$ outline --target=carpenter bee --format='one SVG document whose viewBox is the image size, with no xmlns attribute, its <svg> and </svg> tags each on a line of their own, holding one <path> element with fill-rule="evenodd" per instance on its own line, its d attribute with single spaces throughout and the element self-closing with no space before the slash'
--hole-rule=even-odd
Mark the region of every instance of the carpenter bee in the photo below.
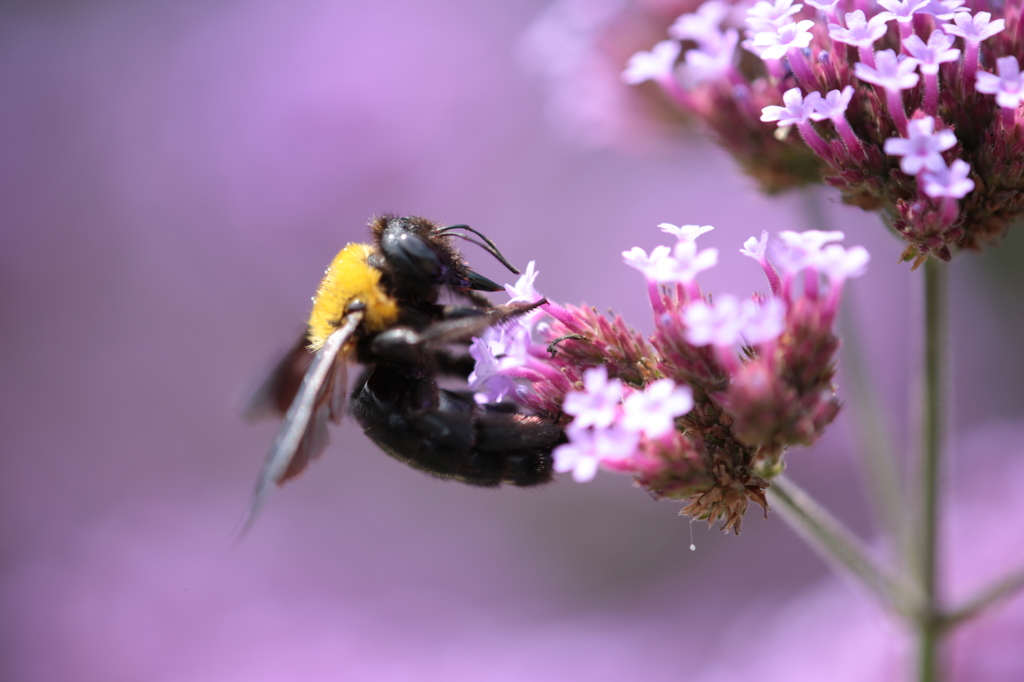
<svg viewBox="0 0 1024 682">
<path fill-rule="evenodd" d="M 501 286 L 469 268 L 450 241 L 456 236 L 481 246 L 514 273 L 519 274 L 486 236 L 465 225 L 439 226 L 424 218 L 383 215 L 370 221 L 373 244 L 348 243 L 331 262 L 315 295 L 306 331 L 279 362 L 254 395 L 246 411 L 249 417 L 273 416 L 284 418 L 262 467 L 241 532 L 250 526 L 271 488 L 299 474 L 327 445 L 327 422 L 338 422 L 345 411 L 348 363 L 351 359 L 363 367 L 349 395 L 348 410 L 371 440 L 392 457 L 435 476 L 478 486 L 535 486 L 549 481 L 552 474 L 551 450 L 564 439 L 563 429 L 549 419 L 521 413 L 515 404 L 477 404 L 471 392 L 440 388 L 437 378 L 447 375 L 465 380 L 474 367 L 467 348 L 471 339 L 490 327 L 529 312 L 544 302 L 495 305 L 480 293 L 503 290 Z M 442 303 L 442 292 L 456 303 Z"/>
</svg>

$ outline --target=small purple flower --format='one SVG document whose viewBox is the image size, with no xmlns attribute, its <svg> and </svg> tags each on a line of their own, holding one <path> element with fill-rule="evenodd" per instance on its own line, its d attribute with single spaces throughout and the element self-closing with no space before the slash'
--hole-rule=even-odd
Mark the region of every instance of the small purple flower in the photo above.
<svg viewBox="0 0 1024 682">
<path fill-rule="evenodd" d="M 745 342 L 751 345 L 758 345 L 776 339 L 784 330 L 787 309 L 785 303 L 778 298 L 773 296 L 760 303 L 752 299 L 745 300 L 741 305 L 744 320 L 740 332 Z"/>
<path fill-rule="evenodd" d="M 622 252 L 625 264 L 642 272 L 648 280 L 659 281 L 659 277 L 665 269 L 660 263 L 670 256 L 671 250 L 669 246 L 658 246 L 648 255 L 641 247 L 633 247 L 630 251 Z"/>
<path fill-rule="evenodd" d="M 474 369 L 468 377 L 469 388 L 474 391 L 474 396 L 477 403 L 485 403 L 502 402 L 507 396 L 515 391 L 516 384 L 512 378 L 501 374 L 503 367 L 503 359 L 507 350 L 507 341 L 503 330 L 493 327 L 486 329 L 482 337 L 474 338 L 469 348 L 469 354 L 476 362 Z"/>
<path fill-rule="evenodd" d="M 565 430 L 570 442 L 556 448 L 553 452 L 555 471 L 562 473 L 571 471 L 574 479 L 578 482 L 586 482 L 593 479 L 601 461 L 620 461 L 635 453 L 639 440 L 639 433 L 619 428 L 590 428 L 580 427 L 575 421 Z"/>
<path fill-rule="evenodd" d="M 760 263 L 766 260 L 766 252 L 769 235 L 767 231 L 762 231 L 760 240 L 754 237 L 752 237 L 745 241 L 742 249 L 740 249 L 740 253 L 752 258 Z"/>
<path fill-rule="evenodd" d="M 783 95 L 784 106 L 771 105 L 763 107 L 761 120 L 767 122 L 777 121 L 778 127 L 805 123 L 811 118 L 821 97 L 819 92 L 811 92 L 805 98 L 800 88 L 796 87 L 786 91 Z"/>
<path fill-rule="evenodd" d="M 729 348 L 742 339 L 740 333 L 745 321 L 745 314 L 735 296 L 723 295 L 716 298 L 715 304 L 711 305 L 701 299 L 693 302 L 683 310 L 683 321 L 686 326 L 685 335 L 688 342 L 696 346 L 712 345 L 722 348 Z"/>
<path fill-rule="evenodd" d="M 603 365 L 586 370 L 583 378 L 585 391 L 572 391 L 567 394 L 563 406 L 564 412 L 575 417 L 573 424 L 580 428 L 589 426 L 608 427 L 617 421 L 623 393 L 623 383 L 618 379 L 608 379 L 607 368 Z"/>
<path fill-rule="evenodd" d="M 762 59 L 780 59 L 793 49 L 802 49 L 809 46 L 813 38 L 810 30 L 815 22 L 808 20 L 769 27 L 755 34 L 751 44 Z"/>
<path fill-rule="evenodd" d="M 779 232 L 779 238 L 786 246 L 805 254 L 817 253 L 827 244 L 844 240 L 846 235 L 841 231 L 807 230 L 803 232 L 785 231 Z"/>
<path fill-rule="evenodd" d="M 532 303 L 539 300 L 543 297 L 538 293 L 534 287 L 534 283 L 538 274 L 535 270 L 535 261 L 531 260 L 528 264 L 526 270 L 517 281 L 515 285 L 505 285 L 505 289 L 511 299 L 508 303 L 517 302 L 523 302 Z"/>
<path fill-rule="evenodd" d="M 951 47 L 955 40 L 953 36 L 948 35 L 939 30 L 934 30 L 929 37 L 927 44 L 915 33 L 902 39 L 903 48 L 914 58 L 918 60 L 921 72 L 925 80 L 925 92 L 923 108 L 926 113 L 933 115 L 937 113 L 938 93 L 938 74 L 941 63 L 958 61 L 961 51 Z"/>
<path fill-rule="evenodd" d="M 855 92 L 852 86 L 848 85 L 841 90 L 832 90 L 816 103 L 815 110 L 811 115 L 811 119 L 817 121 L 828 119 L 832 122 L 847 148 L 857 159 L 864 159 L 865 153 L 863 145 L 850 126 L 845 114 Z"/>
<path fill-rule="evenodd" d="M 955 199 L 961 199 L 973 190 L 975 186 L 974 181 L 969 178 L 970 172 L 970 165 L 961 159 L 957 159 L 948 167 L 944 165 L 939 169 L 932 171 L 927 171 L 922 175 L 924 193 L 935 199 L 944 197 Z"/>
<path fill-rule="evenodd" d="M 649 281 L 661 283 L 691 283 L 699 273 L 712 267 L 717 264 L 718 251 L 714 247 L 698 252 L 694 241 L 684 239 L 677 243 L 670 256 L 669 246 L 657 246 L 649 256 L 638 246 L 627 252 L 623 252 L 623 259 L 626 264 L 641 271 Z"/>
<path fill-rule="evenodd" d="M 642 51 L 636 53 L 630 57 L 626 68 L 622 74 L 623 81 L 632 85 L 638 84 L 648 80 L 662 82 L 672 77 L 675 64 L 681 51 L 681 44 L 674 40 L 665 40 L 656 44 L 650 52 Z"/>
<path fill-rule="evenodd" d="M 525 366 L 531 362 L 531 348 L 534 344 L 532 333 L 533 325 L 523 319 L 523 317 L 504 325 L 501 329 L 504 348 L 504 354 L 499 357 L 499 367 L 501 371 L 505 371 Z"/>
<path fill-rule="evenodd" d="M 823 12 L 829 13 L 834 12 L 839 0 L 807 0 L 807 4 Z"/>
<path fill-rule="evenodd" d="M 854 64 L 854 71 L 857 78 L 881 87 L 888 91 L 900 91 L 914 87 L 919 82 L 919 76 L 915 73 L 918 63 L 917 59 L 905 57 L 899 58 L 893 50 L 883 50 L 875 55 L 877 65 L 873 68 L 863 63 Z"/>
<path fill-rule="evenodd" d="M 642 392 L 635 392 L 627 396 L 623 404 L 624 413 L 622 423 L 623 428 L 644 434 L 651 438 L 657 438 L 668 434 L 673 431 L 675 418 L 684 415 L 693 409 L 694 403 L 691 389 L 686 386 L 677 386 L 672 379 L 662 379 L 652 383 Z"/>
<path fill-rule="evenodd" d="M 930 0 L 878 0 L 878 5 L 888 11 L 880 12 L 877 16 L 885 16 L 887 22 L 894 19 L 901 23 L 910 23 L 916 13 L 929 3 Z"/>
<path fill-rule="evenodd" d="M 996 59 L 998 75 L 980 71 L 977 75 L 976 88 L 978 92 L 995 95 L 997 104 L 1001 107 L 1006 108 L 1016 109 L 1024 98 L 1024 76 L 1020 71 L 1018 61 L 1014 55 Z"/>
<path fill-rule="evenodd" d="M 888 155 L 901 156 L 900 167 L 903 172 L 913 176 L 925 169 L 935 171 L 945 167 L 945 162 L 941 153 L 956 145 L 957 139 L 952 130 L 945 129 L 936 133 L 934 129 L 935 122 L 931 115 L 908 122 L 908 138 L 890 138 L 885 141 L 884 150 Z"/>
<path fill-rule="evenodd" d="M 714 226 L 708 225 L 701 226 L 695 225 L 686 225 L 678 226 L 668 223 L 662 223 L 657 226 L 664 232 L 675 235 L 681 241 L 694 241 L 701 235 L 714 230 Z"/>
<path fill-rule="evenodd" d="M 813 120 L 819 120 L 830 119 L 834 121 L 845 117 L 845 113 L 854 94 L 854 90 L 852 86 L 846 85 L 842 91 L 837 90 L 833 90 L 827 93 L 824 98 L 818 100 L 815 106 L 815 111 L 809 116 Z"/>
<path fill-rule="evenodd" d="M 990 21 L 991 14 L 987 12 L 980 12 L 972 17 L 969 12 L 960 12 L 953 16 L 954 23 L 943 24 L 943 29 L 949 34 L 961 37 L 965 45 L 962 75 L 962 81 L 965 91 L 974 86 L 979 60 L 980 43 L 1005 29 L 1005 19 Z"/>
<path fill-rule="evenodd" d="M 669 276 L 664 282 L 676 282 L 685 284 L 693 282 L 698 274 L 715 266 L 718 260 L 718 252 L 717 248 L 709 248 L 698 252 L 696 242 L 683 240 L 677 243 L 673 251 L 673 257 L 665 260 L 666 264 L 670 265 Z"/>
<path fill-rule="evenodd" d="M 902 55 L 898 57 L 893 50 L 884 50 L 875 55 L 876 65 L 872 66 L 862 62 L 854 65 L 854 74 L 860 79 L 884 88 L 886 92 L 887 108 L 897 130 L 903 135 L 907 135 L 907 118 L 902 99 L 902 90 L 914 87 L 920 79 L 916 71 L 918 63 L 916 59 Z"/>
<path fill-rule="evenodd" d="M 684 56 L 684 62 L 679 71 L 680 79 L 685 87 L 692 89 L 705 82 L 718 80 L 726 76 L 734 69 L 735 55 L 736 48 L 739 41 L 739 33 L 734 29 L 729 29 L 723 33 L 718 41 L 712 45 L 703 45 L 698 49 L 689 49 Z"/>
<path fill-rule="evenodd" d="M 679 40 L 691 40 L 704 47 L 715 43 L 718 36 L 721 36 L 721 26 L 731 9 L 727 3 L 716 0 L 710 0 L 701 5 L 695 12 L 684 14 L 678 17 L 668 30 L 668 35 Z"/>
<path fill-rule="evenodd" d="M 500 342 L 501 329 L 494 327 L 489 327 L 482 336 L 473 338 L 469 351 L 470 355 L 476 362 L 476 366 L 469 376 L 468 381 L 471 388 L 475 389 L 483 385 L 486 380 L 497 372 L 498 368 L 497 354 L 503 353 Z"/>
<path fill-rule="evenodd" d="M 745 241 L 740 253 L 753 259 L 758 262 L 764 272 L 773 293 L 777 295 L 781 292 L 781 281 L 774 268 L 768 260 L 766 256 L 769 236 L 768 231 L 762 231 L 760 239 L 752 237 Z"/>
<path fill-rule="evenodd" d="M 829 231 L 809 230 L 803 232 L 783 231 L 778 234 L 780 243 L 776 245 L 773 251 L 776 261 L 787 275 L 793 275 L 808 267 L 814 267 L 820 252 L 827 244 L 845 239 L 844 233 L 840 231 Z"/>
<path fill-rule="evenodd" d="M 948 20 L 953 18 L 956 13 L 969 12 L 969 8 L 963 6 L 965 0 L 930 0 L 929 3 L 920 9 L 919 13 L 932 15 L 939 20 Z"/>
<path fill-rule="evenodd" d="M 1005 19 L 999 19 L 991 22 L 991 12 L 979 12 L 973 16 L 966 12 L 958 12 L 953 17 L 953 24 L 943 24 L 943 29 L 949 34 L 961 37 L 968 43 L 977 44 L 1003 31 L 1005 27 Z"/>
<path fill-rule="evenodd" d="M 936 29 L 930 35 L 927 44 L 917 35 L 912 35 L 903 41 L 903 45 L 911 56 L 918 60 L 922 74 L 929 75 L 937 74 L 942 63 L 956 61 L 960 56 L 960 50 L 951 48 L 955 38 Z"/>
<path fill-rule="evenodd" d="M 817 269 L 827 277 L 833 284 L 841 283 L 850 278 L 857 277 L 863 274 L 870 259 L 868 251 L 863 246 L 856 246 L 848 249 L 838 244 L 832 244 L 825 247 L 820 253 L 817 259 Z"/>
<path fill-rule="evenodd" d="M 771 2 L 764 0 L 759 0 L 747 12 L 746 22 L 752 31 L 769 31 L 791 22 L 791 17 L 802 9 L 802 4 L 793 5 L 793 0 L 775 0 Z"/>
<path fill-rule="evenodd" d="M 887 32 L 886 24 L 887 20 L 884 16 L 875 16 L 867 20 L 863 11 L 857 10 L 845 15 L 847 28 L 834 24 L 829 24 L 829 36 L 834 41 L 861 48 L 869 48 Z"/>
</svg>

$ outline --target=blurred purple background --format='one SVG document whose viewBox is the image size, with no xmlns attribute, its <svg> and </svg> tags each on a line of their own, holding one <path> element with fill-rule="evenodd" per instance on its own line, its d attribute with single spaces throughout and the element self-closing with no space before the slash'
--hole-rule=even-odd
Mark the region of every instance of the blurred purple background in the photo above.
<svg viewBox="0 0 1024 682">
<path fill-rule="evenodd" d="M 691 527 L 671 503 L 655 504 L 625 478 L 604 474 L 585 486 L 566 479 L 539 490 L 477 490 L 428 478 L 377 452 L 353 424 L 336 430 L 326 455 L 305 476 L 277 492 L 251 535 L 235 548 L 229 542 L 276 425 L 245 425 L 237 415 L 245 389 L 301 325 L 322 270 L 344 242 L 365 239 L 365 223 L 374 212 L 393 211 L 470 224 L 492 237 L 516 265 L 537 260 L 540 290 L 552 299 L 615 308 L 642 329 L 649 322 L 641 277 L 621 264 L 621 250 L 661 244 L 658 222 L 715 224 L 702 243 L 721 249 L 721 265 L 702 279 L 705 290 L 739 294 L 766 288 L 755 264 L 737 253 L 742 241 L 761 230 L 806 229 L 801 197 L 760 198 L 717 149 L 697 139 L 669 144 L 657 156 L 582 149 L 555 133 L 544 117 L 544 93 L 517 58 L 520 38 L 544 2 L 400 1 L 374 3 L 266 0 L 98 0 L 91 2 L 12 2 L 0 9 L 0 396 L 0 524 L 0 678 L 7 680 L 513 680 L 728 679 L 763 654 L 754 640 L 800 628 L 889 632 L 857 595 L 828 577 L 828 570 L 778 519 L 749 514 L 740 539 L 692 526 L 698 551 L 689 552 Z M 1002 359 L 1023 339 L 1010 292 L 1021 282 L 995 277 L 1018 269 L 1008 251 L 997 257 L 963 256 L 954 266 L 958 350 L 956 430 L 983 444 L 994 420 L 1010 446 L 988 447 L 985 470 L 961 458 L 953 467 L 985 498 L 985 481 L 1020 452 L 1013 422 L 1024 410 L 1020 362 Z M 829 205 L 833 224 L 875 254 L 869 275 L 850 284 L 848 298 L 866 338 L 887 411 L 903 419 L 913 332 L 913 280 L 875 216 Z M 789 455 L 790 471 L 861 532 L 870 533 L 844 416 L 819 446 Z M 972 555 L 998 566 L 1023 553 L 1020 493 L 984 518 L 1004 533 L 984 534 L 1010 555 L 967 552 L 966 576 Z M 780 680 L 808 656 L 777 641 Z M 500 280 L 503 270 L 484 254 L 466 250 L 482 273 Z M 1018 618 L 1000 632 L 1023 633 L 1020 598 L 1004 614 Z M 1001 670 L 1024 671 L 1011 647 Z M 816 583 L 825 603 L 803 591 Z"/>
</svg>

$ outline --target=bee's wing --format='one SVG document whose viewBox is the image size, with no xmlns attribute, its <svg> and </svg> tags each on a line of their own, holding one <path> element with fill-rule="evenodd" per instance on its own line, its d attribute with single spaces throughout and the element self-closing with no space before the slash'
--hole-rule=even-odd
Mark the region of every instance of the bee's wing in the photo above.
<svg viewBox="0 0 1024 682">
<path fill-rule="evenodd" d="M 334 369 L 330 378 L 331 385 L 329 405 L 329 418 L 334 423 L 340 422 L 344 414 L 348 393 L 348 363 L 343 358 L 334 364 Z"/>
<path fill-rule="evenodd" d="M 248 508 L 237 535 L 242 537 L 252 525 L 273 484 L 281 482 L 299 473 L 311 459 L 320 454 L 327 442 L 326 421 L 335 416 L 335 408 L 343 407 L 343 400 L 332 398 L 331 393 L 346 393 L 347 387 L 344 382 L 337 384 L 338 379 L 344 377 L 344 370 L 340 370 L 336 365 L 345 365 L 346 359 L 338 354 L 355 332 L 364 315 L 357 311 L 347 315 L 344 325 L 330 335 L 321 349 L 316 353 L 288 410 L 266 457 Z"/>
<path fill-rule="evenodd" d="M 248 420 L 257 420 L 270 417 L 283 418 L 295 400 L 302 381 L 314 359 L 314 354 L 307 349 L 307 333 L 304 328 L 296 340 L 279 359 L 260 384 L 251 394 L 244 407 L 243 415 Z"/>
</svg>

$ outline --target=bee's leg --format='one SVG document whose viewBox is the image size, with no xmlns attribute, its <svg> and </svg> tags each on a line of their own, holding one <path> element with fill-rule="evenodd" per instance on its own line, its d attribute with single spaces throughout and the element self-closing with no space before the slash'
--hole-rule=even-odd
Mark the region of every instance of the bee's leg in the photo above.
<svg viewBox="0 0 1024 682">
<path fill-rule="evenodd" d="M 376 335 L 371 342 L 371 349 L 374 355 L 387 361 L 412 365 L 422 364 L 436 354 L 436 348 L 448 344 L 464 342 L 483 333 L 488 327 L 527 313 L 546 303 L 546 298 L 534 303 L 511 303 L 478 312 L 471 308 L 452 309 L 457 316 L 436 322 L 419 332 L 407 327 L 393 328 Z"/>
<path fill-rule="evenodd" d="M 377 335 L 371 342 L 371 349 L 375 357 L 389 362 L 418 367 L 428 365 L 440 373 L 467 378 L 475 366 L 475 361 L 468 353 L 445 344 L 435 347 L 428 347 L 426 341 L 421 334 L 405 327 L 401 327 L 388 330 Z"/>
<path fill-rule="evenodd" d="M 472 289 L 460 289 L 457 291 L 458 295 L 464 297 L 473 303 L 473 308 L 479 310 L 489 310 L 495 307 L 491 300 L 477 291 Z M 450 306 L 445 309 L 452 308 L 456 306 Z M 490 289 L 485 289 L 485 291 L 490 291 Z"/>
<path fill-rule="evenodd" d="M 499 306 L 474 314 L 468 313 L 463 316 L 447 318 L 431 325 L 420 333 L 421 342 L 428 344 L 443 344 L 467 341 L 473 337 L 481 335 L 488 327 L 523 315 L 547 303 L 546 298 L 533 303 L 510 303 Z M 470 309 L 459 309 L 465 311 Z"/>
<path fill-rule="evenodd" d="M 494 305 L 480 306 L 447 305 L 442 308 L 442 320 L 445 321 L 470 317 L 478 317 L 486 315 L 495 309 Z"/>
</svg>

